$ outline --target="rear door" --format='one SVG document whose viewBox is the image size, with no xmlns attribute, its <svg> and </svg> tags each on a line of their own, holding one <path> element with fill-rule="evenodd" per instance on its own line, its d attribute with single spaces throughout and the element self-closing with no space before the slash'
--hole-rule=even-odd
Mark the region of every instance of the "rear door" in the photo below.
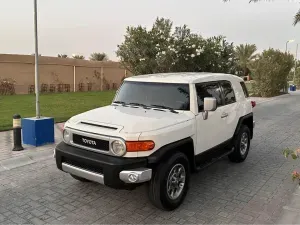
<svg viewBox="0 0 300 225">
<path fill-rule="evenodd" d="M 226 80 L 222 81 L 219 81 L 223 98 L 224 100 L 224 104 L 222 108 L 221 119 L 222 117 L 222 122 L 225 126 L 224 134 L 223 135 L 226 140 L 228 140 L 232 138 L 234 133 L 237 126 L 239 115 L 238 107 L 239 107 L 237 102 L 236 100 L 236 96 L 231 82 Z"/>
</svg>

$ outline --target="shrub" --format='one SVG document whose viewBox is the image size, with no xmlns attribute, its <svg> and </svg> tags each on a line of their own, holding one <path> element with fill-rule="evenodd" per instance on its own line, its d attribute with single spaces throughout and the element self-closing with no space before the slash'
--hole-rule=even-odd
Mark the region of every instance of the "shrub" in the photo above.
<svg viewBox="0 0 300 225">
<path fill-rule="evenodd" d="M 15 88 L 14 86 L 16 82 L 12 79 L 8 78 L 0 78 L 0 95 L 14 95 L 15 93 Z"/>
<path fill-rule="evenodd" d="M 173 24 L 169 19 L 157 18 L 150 31 L 141 26 L 133 27 L 128 27 L 126 33 L 124 42 L 118 46 L 117 55 L 121 60 L 121 62 L 126 69 L 135 75 L 144 74 L 168 72 L 212 72 L 235 73 L 235 68 L 234 47 L 232 43 L 228 43 L 223 36 L 212 37 L 206 39 L 199 35 L 191 33 L 190 29 L 185 25 L 181 27 L 175 27 L 175 30 L 172 34 Z"/>
<path fill-rule="evenodd" d="M 286 88 L 287 82 L 287 78 L 294 64 L 294 60 L 292 55 L 284 53 L 278 50 L 270 49 L 264 51 L 259 55 L 258 59 L 253 63 L 253 72 L 255 83 L 253 89 L 256 95 L 263 97 L 270 97 L 274 96 L 279 95 L 282 89 Z"/>
<path fill-rule="evenodd" d="M 292 150 L 288 148 L 283 150 L 283 154 L 287 159 L 290 155 L 291 157 L 291 158 L 295 160 L 298 159 L 299 159 L 300 155 L 299 156 L 300 152 L 300 149 Z M 293 171 L 292 174 L 292 179 L 293 181 L 297 180 L 299 185 L 300 185 L 300 173 L 297 171 Z"/>
</svg>

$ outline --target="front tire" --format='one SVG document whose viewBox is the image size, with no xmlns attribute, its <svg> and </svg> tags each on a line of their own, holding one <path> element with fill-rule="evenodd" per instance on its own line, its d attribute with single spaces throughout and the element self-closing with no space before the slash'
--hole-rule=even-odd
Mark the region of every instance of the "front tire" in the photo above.
<svg viewBox="0 0 300 225">
<path fill-rule="evenodd" d="M 158 208 L 163 210 L 170 211 L 175 209 L 181 205 L 185 198 L 189 187 L 190 172 L 189 163 L 188 159 L 185 154 L 178 152 L 173 155 L 165 162 L 160 163 L 156 169 L 153 177 L 150 182 L 149 187 L 149 197 L 151 202 Z"/>
<path fill-rule="evenodd" d="M 239 132 L 234 141 L 234 151 L 228 156 L 230 160 L 230 161 L 240 163 L 238 162 L 243 162 L 247 157 L 249 151 L 250 145 L 250 131 L 248 127 L 249 126 L 243 125 L 242 126 Z"/>
</svg>

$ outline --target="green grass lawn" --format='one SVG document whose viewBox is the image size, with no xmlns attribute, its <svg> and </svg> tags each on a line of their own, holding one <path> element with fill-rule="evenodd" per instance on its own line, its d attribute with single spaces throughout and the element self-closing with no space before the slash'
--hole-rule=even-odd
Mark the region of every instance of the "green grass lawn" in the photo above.
<svg viewBox="0 0 300 225">
<path fill-rule="evenodd" d="M 41 116 L 45 116 L 54 117 L 55 122 L 61 122 L 65 121 L 74 115 L 78 114 L 85 111 L 110 104 L 115 94 L 115 91 L 105 91 L 101 92 L 86 92 L 66 93 L 48 94 L 40 95 L 40 108 Z M 7 130 L 12 128 L 12 118 L 15 113 L 20 114 L 22 118 L 35 116 L 35 95 L 14 95 L 12 96 L 0 96 L 0 130 Z"/>
</svg>

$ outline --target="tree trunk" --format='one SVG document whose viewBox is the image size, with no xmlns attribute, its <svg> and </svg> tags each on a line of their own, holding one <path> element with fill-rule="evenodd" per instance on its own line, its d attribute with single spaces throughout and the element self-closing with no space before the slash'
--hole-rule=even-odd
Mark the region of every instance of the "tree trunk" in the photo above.
<svg viewBox="0 0 300 225">
<path fill-rule="evenodd" d="M 246 67 L 244 67 L 243 71 L 244 69 L 244 76 L 247 76 L 248 74 L 248 68 Z"/>
</svg>

